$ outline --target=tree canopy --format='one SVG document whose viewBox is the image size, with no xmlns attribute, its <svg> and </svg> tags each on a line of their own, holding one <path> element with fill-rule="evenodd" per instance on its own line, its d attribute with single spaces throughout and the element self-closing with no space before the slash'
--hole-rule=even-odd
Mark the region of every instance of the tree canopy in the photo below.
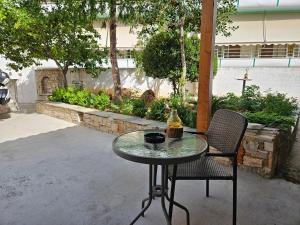
<svg viewBox="0 0 300 225">
<path fill-rule="evenodd" d="M 152 36 L 147 43 L 144 49 L 140 52 L 136 52 L 136 57 L 137 65 L 142 67 L 146 75 L 155 78 L 164 79 L 168 79 L 172 83 L 174 94 L 179 92 L 178 88 L 181 76 L 181 66 L 180 45 L 178 35 L 178 33 L 165 32 L 161 32 Z M 187 67 L 187 80 L 192 82 L 197 80 L 198 76 L 199 58 L 199 39 L 195 34 L 191 37 L 185 37 L 185 47 Z M 217 61 L 215 60 L 214 75 L 217 71 Z"/>
<path fill-rule="evenodd" d="M 0 53 L 11 61 L 10 65 L 13 69 L 18 70 L 34 64 L 38 65 L 41 60 L 53 60 L 64 75 L 64 84 L 66 87 L 66 74 L 70 66 L 86 68 L 87 73 L 96 76 L 101 69 L 102 62 L 106 52 L 100 48 L 97 40 L 99 36 L 93 28 L 93 21 L 95 17 L 94 5 L 90 4 L 88 0 L 59 0 L 48 2 L 40 0 L 0 0 Z"/>
<path fill-rule="evenodd" d="M 201 24 L 202 0 L 144 0 L 134 5 L 135 16 L 131 16 L 134 25 L 138 20 L 138 24 L 142 25 L 142 29 L 140 33 L 142 37 L 149 37 L 153 34 L 163 30 L 175 30 L 179 28 L 183 16 L 184 18 L 184 28 L 185 32 L 199 33 Z M 238 27 L 233 26 L 231 17 L 236 11 L 236 4 L 237 0 L 217 0 L 216 33 L 226 36 L 230 36 L 232 31 Z"/>
</svg>

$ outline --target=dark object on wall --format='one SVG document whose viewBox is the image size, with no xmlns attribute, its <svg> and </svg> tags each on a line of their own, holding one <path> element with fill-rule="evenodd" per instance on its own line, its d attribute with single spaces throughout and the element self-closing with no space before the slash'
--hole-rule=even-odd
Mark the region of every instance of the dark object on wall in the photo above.
<svg viewBox="0 0 300 225">
<path fill-rule="evenodd" d="M 8 74 L 3 71 L 0 68 L 0 105 L 6 105 L 10 100 L 10 96 L 9 91 L 7 87 L 4 85 L 8 84 L 9 80 L 10 80 Z"/>
<path fill-rule="evenodd" d="M 0 85 L 0 105 L 5 105 L 10 101 L 10 97 L 8 88 L 1 84 Z"/>
<path fill-rule="evenodd" d="M 8 83 L 10 79 L 9 80 L 9 75 L 0 69 L 0 86 L 2 84 L 4 87 L 7 83 L 8 85 Z"/>
<path fill-rule="evenodd" d="M 154 99 L 155 101 L 155 93 L 151 90 L 146 90 L 141 96 L 140 98 L 145 101 L 146 105 L 149 105 Z"/>
</svg>

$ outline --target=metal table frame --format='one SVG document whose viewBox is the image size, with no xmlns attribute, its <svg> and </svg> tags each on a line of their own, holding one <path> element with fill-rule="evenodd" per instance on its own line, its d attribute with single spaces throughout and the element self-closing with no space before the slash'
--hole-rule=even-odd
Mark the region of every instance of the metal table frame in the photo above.
<svg viewBox="0 0 300 225">
<path fill-rule="evenodd" d="M 150 158 L 127 154 L 121 151 L 116 145 L 118 137 L 113 141 L 113 149 L 116 154 L 121 157 L 128 160 L 140 163 L 149 164 L 149 190 L 148 197 L 142 201 L 142 209 L 136 217 L 132 221 L 129 225 L 133 225 L 143 215 L 150 206 L 155 197 L 161 197 L 161 205 L 167 224 L 171 225 L 173 209 L 173 205 L 174 205 L 184 210 L 186 214 L 187 225 L 191 224 L 190 223 L 190 217 L 188 209 L 184 206 L 174 200 L 174 187 L 171 187 L 171 192 L 169 197 L 168 192 L 168 166 L 173 164 L 173 172 L 172 177 L 176 177 L 177 169 L 177 164 L 192 161 L 197 159 L 209 148 L 206 142 L 206 146 L 201 153 L 187 156 L 183 157 L 167 158 Z M 162 184 L 158 185 L 156 179 L 158 166 L 161 166 L 161 183 Z M 169 201 L 169 207 L 168 212 L 165 204 L 166 200 Z"/>
</svg>

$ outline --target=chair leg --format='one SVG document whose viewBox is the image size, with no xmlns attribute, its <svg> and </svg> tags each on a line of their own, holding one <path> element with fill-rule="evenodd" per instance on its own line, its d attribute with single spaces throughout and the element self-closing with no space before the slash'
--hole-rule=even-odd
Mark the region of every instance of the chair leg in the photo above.
<svg viewBox="0 0 300 225">
<path fill-rule="evenodd" d="M 206 197 L 209 197 L 209 181 L 210 180 L 206 179 Z"/>
<path fill-rule="evenodd" d="M 170 199 L 169 212 L 170 221 L 172 221 L 173 208 L 173 204 L 175 191 L 176 177 L 177 169 L 177 165 L 174 165 L 173 169 L 173 173 L 171 181 Z"/>
<path fill-rule="evenodd" d="M 155 165 L 154 166 L 154 170 L 153 181 L 153 185 L 156 186 L 157 182 L 157 167 L 159 166 Z"/>
<path fill-rule="evenodd" d="M 233 220 L 232 218 L 233 222 L 233 225 L 236 225 L 237 213 L 237 179 L 233 179 Z"/>
</svg>

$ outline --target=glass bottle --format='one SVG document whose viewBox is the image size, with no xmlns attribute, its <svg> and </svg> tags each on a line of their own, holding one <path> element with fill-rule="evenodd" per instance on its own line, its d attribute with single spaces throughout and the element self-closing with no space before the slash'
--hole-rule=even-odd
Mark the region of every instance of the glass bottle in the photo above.
<svg viewBox="0 0 300 225">
<path fill-rule="evenodd" d="M 183 127 L 182 122 L 182 121 L 179 117 L 177 113 L 177 110 L 176 109 L 172 109 L 168 119 L 167 122 L 167 127 L 170 128 L 181 128 Z"/>
</svg>

